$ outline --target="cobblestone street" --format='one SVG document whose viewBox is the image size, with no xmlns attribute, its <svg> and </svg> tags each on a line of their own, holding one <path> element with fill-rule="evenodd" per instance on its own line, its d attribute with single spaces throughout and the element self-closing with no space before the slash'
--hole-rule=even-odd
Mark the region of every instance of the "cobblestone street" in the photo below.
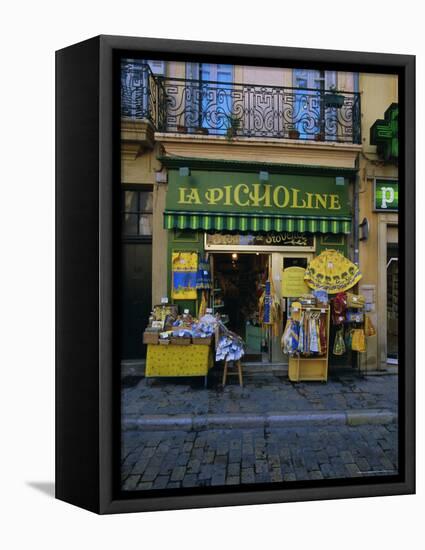
<svg viewBox="0 0 425 550">
<path fill-rule="evenodd" d="M 135 490 L 276 482 L 312 479 L 355 477 L 370 475 L 389 475 L 397 473 L 397 439 L 396 424 L 385 426 L 373 426 L 277 429 L 268 431 L 255 429 L 233 430 L 210 430 L 199 432 L 168 431 L 160 432 L 126 432 L 124 438 L 122 476 L 124 490 Z"/>
<path fill-rule="evenodd" d="M 123 490 L 139 490 L 277 482 L 288 482 L 298 480 L 344 478 L 377 475 L 397 474 L 397 422 L 376 420 L 375 413 L 385 410 L 396 412 L 397 376 L 390 375 L 359 378 L 354 376 L 336 377 L 327 383 L 291 384 L 287 378 L 269 374 L 249 377 L 244 388 L 232 384 L 222 389 L 217 383 L 210 389 L 204 390 L 198 379 L 157 380 L 147 383 L 145 379 L 124 380 L 123 398 L 122 467 Z M 239 413 L 243 419 L 244 415 L 270 413 L 276 414 L 288 412 L 295 413 L 306 420 L 296 426 L 290 425 L 257 427 L 248 425 L 230 429 L 211 427 L 206 423 L 202 429 L 160 429 L 164 419 L 204 415 L 207 419 L 219 414 L 223 416 Z M 371 410 L 370 422 L 353 425 L 344 423 L 332 424 L 332 419 L 341 411 L 358 411 Z M 152 424 L 150 429 L 131 429 L 131 419 L 149 419 Z M 328 416 L 322 422 L 312 424 L 307 415 L 325 410 Z"/>
</svg>

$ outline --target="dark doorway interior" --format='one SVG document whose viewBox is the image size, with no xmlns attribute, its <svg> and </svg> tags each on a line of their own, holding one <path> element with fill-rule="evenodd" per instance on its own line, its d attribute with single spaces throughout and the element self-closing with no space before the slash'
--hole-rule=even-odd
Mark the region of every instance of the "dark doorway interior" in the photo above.
<svg viewBox="0 0 425 550">
<path fill-rule="evenodd" d="M 137 359 L 146 357 L 146 347 L 142 341 L 142 334 L 148 323 L 152 302 L 151 282 L 152 278 L 152 243 L 127 243 L 123 242 L 123 272 L 122 313 L 122 359 Z"/>
<path fill-rule="evenodd" d="M 151 186 L 143 185 L 125 186 L 122 195 L 122 310 L 121 322 L 122 330 L 121 359 L 140 359 L 146 357 L 146 347 L 142 341 L 142 334 L 148 322 L 152 306 L 152 239 L 153 195 Z"/>
<path fill-rule="evenodd" d="M 227 326 L 231 330 L 239 335 L 246 341 L 247 347 L 245 360 L 261 360 L 263 350 L 261 345 L 262 333 L 258 320 L 259 299 L 264 289 L 264 285 L 268 275 L 268 255 L 257 253 L 244 254 L 236 253 L 216 253 L 214 257 L 214 286 L 222 290 L 223 306 L 221 313 L 228 315 L 229 319 Z"/>
<path fill-rule="evenodd" d="M 387 246 L 387 361 L 390 363 L 397 363 L 398 359 L 398 278 L 398 243 L 388 243 Z"/>
</svg>

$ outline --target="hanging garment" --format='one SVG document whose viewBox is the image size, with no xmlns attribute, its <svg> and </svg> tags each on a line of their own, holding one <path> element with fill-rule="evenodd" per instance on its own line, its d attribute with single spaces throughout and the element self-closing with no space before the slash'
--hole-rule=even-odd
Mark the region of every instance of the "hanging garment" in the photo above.
<svg viewBox="0 0 425 550">
<path fill-rule="evenodd" d="M 345 319 L 346 304 L 346 300 L 345 293 L 338 293 L 332 300 L 332 320 L 334 325 L 340 325 L 344 323 Z"/>
<path fill-rule="evenodd" d="M 300 320 L 299 331 L 299 336 L 298 351 L 301 353 L 305 352 L 304 351 L 304 320 L 305 312 L 302 312 Z"/>
<path fill-rule="evenodd" d="M 326 315 L 322 314 L 321 313 L 319 320 L 319 330 L 320 340 L 321 352 L 324 356 L 327 352 L 327 322 Z"/>
<path fill-rule="evenodd" d="M 202 291 L 202 295 L 199 308 L 198 315 L 198 319 L 200 319 L 206 314 L 207 302 L 208 302 L 207 297 L 206 291 Z"/>
<path fill-rule="evenodd" d="M 297 350 L 299 342 L 299 332 L 300 330 L 299 323 L 290 319 L 288 319 L 282 336 L 281 343 L 282 352 L 292 356 Z"/>
<path fill-rule="evenodd" d="M 346 258 L 339 252 L 335 250 L 325 250 L 319 255 L 311 260 L 308 265 L 304 278 L 307 285 L 314 289 L 322 289 L 331 294 L 335 294 L 350 289 L 361 279 L 362 275 L 358 266 Z"/>
<path fill-rule="evenodd" d="M 309 317 L 309 332 L 310 338 L 309 347 L 309 351 L 315 353 L 319 353 L 320 349 L 319 338 L 317 327 L 317 317 L 315 313 L 311 313 Z"/>
<path fill-rule="evenodd" d="M 272 326 L 274 336 L 278 336 L 280 328 L 281 314 L 281 309 L 279 300 L 275 292 L 272 280 L 270 278 L 265 285 L 265 289 L 259 301 L 259 319 L 262 325 Z"/>
<path fill-rule="evenodd" d="M 196 284 L 196 288 L 204 290 L 205 289 L 212 289 L 211 273 L 210 264 L 209 260 L 205 257 L 199 254 L 198 263 L 198 267 Z"/>
</svg>

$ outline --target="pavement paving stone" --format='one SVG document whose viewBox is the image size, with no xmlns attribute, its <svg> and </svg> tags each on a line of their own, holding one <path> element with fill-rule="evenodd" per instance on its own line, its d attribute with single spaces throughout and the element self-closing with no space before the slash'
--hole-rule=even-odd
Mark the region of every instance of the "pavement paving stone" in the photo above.
<svg viewBox="0 0 425 550">
<path fill-rule="evenodd" d="M 124 481 L 122 485 L 122 490 L 127 491 L 135 490 L 140 480 L 140 475 L 129 475 Z"/>
<path fill-rule="evenodd" d="M 286 377 L 269 373 L 246 374 L 244 388 L 232 385 L 221 388 L 218 378 L 212 377 L 209 389 L 204 389 L 196 378 L 152 379 L 149 384 L 143 377 L 135 386 L 122 388 L 122 407 L 124 416 L 135 416 L 159 414 L 192 414 L 251 413 L 266 413 L 270 411 L 325 410 L 339 410 L 371 408 L 397 410 L 397 375 L 360 377 L 333 374 L 327 384 L 313 383 L 291 383 Z M 155 446 L 155 439 L 150 442 Z"/>
<path fill-rule="evenodd" d="M 198 430 L 186 431 L 181 429 L 161 431 L 127 430 L 122 431 L 122 449 L 121 476 L 123 490 L 176 489 L 180 487 L 223 486 L 227 484 L 278 483 L 298 480 L 346 477 L 364 477 L 396 473 L 398 461 L 398 428 L 396 423 L 381 425 L 306 425 L 293 427 L 258 427 L 246 429 L 210 429 L 200 426 Z M 305 383 L 292 384 L 283 376 L 266 375 L 247 376 L 244 388 L 231 384 L 223 389 L 212 379 L 209 390 L 204 390 L 198 379 L 153 380 L 149 388 L 143 378 L 133 386 L 123 388 L 123 402 L 124 418 L 137 418 L 149 415 L 248 413 L 255 414 L 326 410 L 343 411 L 368 408 L 397 411 L 397 377 L 392 375 L 361 378 L 355 376 L 333 377 L 327 384 Z"/>
<path fill-rule="evenodd" d="M 182 449 L 189 434 L 165 431 L 158 434 L 157 448 L 159 449 L 161 436 L 170 449 L 167 454 L 161 454 L 162 460 L 161 466 L 157 467 L 157 457 L 152 457 L 147 464 L 145 459 L 138 459 L 132 466 L 131 457 L 137 458 L 144 447 L 147 432 L 137 432 L 140 439 L 139 452 L 126 453 L 126 470 L 122 477 L 124 490 L 135 490 L 184 487 L 215 486 L 235 484 L 286 482 L 297 480 L 385 475 L 396 472 L 396 442 L 397 431 L 379 430 L 379 439 L 375 441 L 374 445 L 367 444 L 365 436 L 370 428 L 366 426 L 341 426 L 327 429 L 321 428 L 325 448 L 316 452 L 317 432 L 315 427 L 300 430 L 292 428 L 280 428 L 275 430 L 259 431 L 252 437 L 247 437 L 246 430 L 216 430 L 205 439 L 204 432 L 194 436 L 203 437 L 204 448 L 193 445 L 193 452 L 200 449 L 204 452 L 205 462 L 186 454 L 182 465 L 176 464 L 181 455 L 172 445 L 172 441 L 179 441 Z M 224 442 L 227 450 L 224 454 L 217 455 L 206 449 L 213 441 Z M 338 455 L 330 456 L 326 451 L 329 447 L 326 442 L 334 440 L 336 436 L 346 447 L 337 446 Z M 244 441 L 253 441 L 253 448 L 262 450 L 261 456 L 257 457 L 252 453 L 247 455 L 243 453 Z M 392 444 L 393 462 L 378 443 L 385 437 Z M 231 447 L 237 448 L 236 439 L 240 442 L 241 459 L 234 462 L 229 459 L 232 452 Z M 134 433 L 129 439 L 130 445 L 134 448 Z M 156 466 L 152 468 L 151 459 Z"/>
<path fill-rule="evenodd" d="M 226 485 L 239 485 L 240 483 L 240 477 L 238 476 L 228 476 L 226 479 Z"/>
<path fill-rule="evenodd" d="M 366 472 L 370 470 L 371 468 L 369 462 L 364 458 L 359 458 L 355 461 L 358 466 L 361 472 Z"/>
<path fill-rule="evenodd" d="M 183 479 L 186 473 L 186 468 L 183 466 L 176 466 L 173 470 L 171 476 L 170 481 L 173 482 L 184 480 Z"/>
<path fill-rule="evenodd" d="M 244 466 L 241 470 L 241 483 L 254 483 L 255 481 L 255 475 L 254 468 L 250 467 L 246 468 Z"/>
<path fill-rule="evenodd" d="M 165 489 L 167 486 L 169 482 L 169 476 L 167 475 L 159 475 L 155 480 L 153 483 L 153 489 Z"/>
<path fill-rule="evenodd" d="M 155 480 L 155 479 L 159 474 L 159 468 L 153 467 L 148 467 L 144 472 L 142 476 L 142 481 L 145 482 L 151 482 Z"/>
</svg>

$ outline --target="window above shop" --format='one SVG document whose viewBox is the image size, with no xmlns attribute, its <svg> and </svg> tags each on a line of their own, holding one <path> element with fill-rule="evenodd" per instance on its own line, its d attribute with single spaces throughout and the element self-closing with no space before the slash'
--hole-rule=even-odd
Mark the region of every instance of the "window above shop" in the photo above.
<svg viewBox="0 0 425 550">
<path fill-rule="evenodd" d="M 152 235 L 153 209 L 153 194 L 151 190 L 145 190 L 141 191 L 132 189 L 123 191 L 122 208 L 122 232 L 123 236 L 132 237 L 150 238 Z"/>
</svg>

